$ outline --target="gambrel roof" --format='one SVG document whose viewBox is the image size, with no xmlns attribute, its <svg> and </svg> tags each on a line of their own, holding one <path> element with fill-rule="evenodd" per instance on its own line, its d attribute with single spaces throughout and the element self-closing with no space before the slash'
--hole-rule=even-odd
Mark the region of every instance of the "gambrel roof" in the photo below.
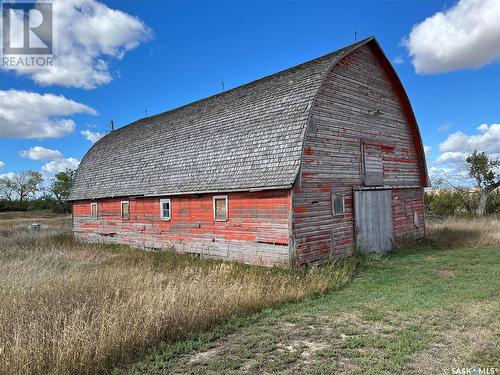
<svg viewBox="0 0 500 375">
<path fill-rule="evenodd" d="M 227 91 L 157 115 L 141 119 L 110 133 L 93 145 L 82 161 L 77 172 L 70 200 L 75 200 L 125 196 L 151 196 L 211 192 L 244 191 L 285 188 L 290 188 L 296 179 L 300 168 L 304 138 L 314 98 L 327 74 L 339 60 L 357 48 L 376 39 L 372 37 L 319 58 Z"/>
</svg>

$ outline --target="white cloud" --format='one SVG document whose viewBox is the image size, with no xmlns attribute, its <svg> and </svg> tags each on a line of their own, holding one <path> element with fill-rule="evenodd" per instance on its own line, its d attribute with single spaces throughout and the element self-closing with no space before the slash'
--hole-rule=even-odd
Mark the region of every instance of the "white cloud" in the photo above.
<svg viewBox="0 0 500 375">
<path fill-rule="evenodd" d="M 52 161 L 43 165 L 42 168 L 43 171 L 49 173 L 56 173 L 64 171 L 67 169 L 76 169 L 80 163 L 81 162 L 76 159 L 71 157 L 70 158 L 64 159 L 60 159 Z"/>
<path fill-rule="evenodd" d="M 444 182 L 455 185 L 461 185 L 470 178 L 468 172 L 463 164 L 454 165 L 445 167 L 441 166 L 433 166 L 429 169 L 429 173 L 433 186 L 440 185 Z"/>
<path fill-rule="evenodd" d="M 140 43 L 149 39 L 151 35 L 150 29 L 139 19 L 118 10 L 111 9 L 105 5 L 95 0 L 65 0 L 54 2 L 54 23 L 57 28 L 59 44 L 57 64 L 43 70 L 19 70 L 18 73 L 30 75 L 35 82 L 42 85 L 61 85 L 67 87 L 91 89 L 111 81 L 112 75 L 109 70 L 109 60 L 114 59 L 122 59 L 126 52 L 137 47 Z"/>
<path fill-rule="evenodd" d="M 419 24 L 414 26 L 409 36 L 404 42 L 412 58 L 412 62 L 417 73 L 428 74 L 444 72 L 466 68 L 478 68 L 498 60 L 500 56 L 500 0 L 460 0 L 457 4 L 445 11 L 436 13 Z"/>
<path fill-rule="evenodd" d="M 432 166 L 428 171 L 431 178 L 433 180 L 439 177 L 442 177 L 449 174 L 449 173 L 453 172 L 453 169 L 449 168 L 440 167 Z"/>
<path fill-rule="evenodd" d="M 395 65 L 399 65 L 404 63 L 404 60 L 402 56 L 400 55 L 399 55 L 394 58 L 393 62 Z"/>
<path fill-rule="evenodd" d="M 6 163 L 2 161 L 0 161 L 0 169 L 5 167 L 6 165 Z"/>
<path fill-rule="evenodd" d="M 4 178 L 13 179 L 17 176 L 17 174 L 13 172 L 7 172 L 9 173 L 1 174 L 0 173 L 0 178 Z"/>
<path fill-rule="evenodd" d="M 62 153 L 57 150 L 48 149 L 40 146 L 35 146 L 27 150 L 19 152 L 20 156 L 26 158 L 33 160 L 53 160 L 44 164 L 41 169 L 43 172 L 45 178 L 51 177 L 45 174 L 54 174 L 63 171 L 67 169 L 76 169 L 79 165 L 80 161 L 72 157 L 64 158 Z"/>
<path fill-rule="evenodd" d="M 442 152 L 454 152 L 461 151 L 461 152 L 465 151 L 469 137 L 462 132 L 458 131 L 450 135 L 449 135 L 447 139 L 438 146 Z"/>
<path fill-rule="evenodd" d="M 31 147 L 29 150 L 19 151 L 19 155 L 24 158 L 27 158 L 33 160 L 48 160 L 59 159 L 63 157 L 62 153 L 59 151 L 46 148 L 40 146 Z"/>
<path fill-rule="evenodd" d="M 432 152 L 432 147 L 430 146 L 425 146 L 424 144 L 424 152 L 427 154 L 431 152 Z"/>
<path fill-rule="evenodd" d="M 448 123 L 444 123 L 446 124 L 443 124 L 438 127 L 438 131 L 443 132 L 449 130 L 452 126 L 452 125 Z"/>
<path fill-rule="evenodd" d="M 431 174 L 435 174 L 439 173 L 444 170 L 446 169 L 444 168 L 433 166 L 431 167 L 430 167 L 428 171 L 430 175 Z"/>
<path fill-rule="evenodd" d="M 436 162 L 440 164 L 449 163 L 457 163 L 464 162 L 466 157 L 467 157 L 468 153 L 460 152 L 443 152 L 436 160 Z"/>
<path fill-rule="evenodd" d="M 105 136 L 105 133 L 93 132 L 92 132 L 88 130 L 85 130 L 80 132 L 87 140 L 93 143 L 97 142 L 100 139 Z"/>
<path fill-rule="evenodd" d="M 76 113 L 86 113 L 95 115 L 98 113 L 93 109 L 83 104 L 67 99 L 62 96 L 58 96 L 51 94 L 40 94 L 32 92 L 13 90 L 0 90 L 0 137 L 35 138 L 57 138 L 73 132 L 75 128 L 75 124 L 73 120 L 66 118 L 60 118 L 60 116 L 69 116 Z"/>
<path fill-rule="evenodd" d="M 476 150 L 480 152 L 484 151 L 494 158 L 500 158 L 500 124 L 482 124 L 476 128 L 480 134 L 468 135 L 460 131 L 458 131 L 448 136 L 446 140 L 439 145 L 439 148 L 442 153 L 436 160 L 437 163 L 447 163 L 464 161 L 467 155 Z"/>
<path fill-rule="evenodd" d="M 472 150 L 485 151 L 491 154 L 495 154 L 500 153 L 500 124 L 482 124 L 476 128 L 481 133 L 474 135 L 467 135 L 459 131 L 452 134 L 439 146 L 441 151 L 445 152 L 448 151 L 467 151 Z"/>
</svg>

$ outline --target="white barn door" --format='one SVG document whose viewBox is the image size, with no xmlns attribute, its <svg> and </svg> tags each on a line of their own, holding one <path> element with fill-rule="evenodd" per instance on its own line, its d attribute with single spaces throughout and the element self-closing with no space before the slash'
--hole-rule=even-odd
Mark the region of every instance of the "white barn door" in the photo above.
<svg viewBox="0 0 500 375">
<path fill-rule="evenodd" d="M 384 252 L 392 249 L 393 245 L 392 232 L 393 232 L 392 211 L 392 194 L 391 190 L 361 190 L 354 193 L 356 236 L 358 248 L 362 251 L 367 252 Z"/>
</svg>

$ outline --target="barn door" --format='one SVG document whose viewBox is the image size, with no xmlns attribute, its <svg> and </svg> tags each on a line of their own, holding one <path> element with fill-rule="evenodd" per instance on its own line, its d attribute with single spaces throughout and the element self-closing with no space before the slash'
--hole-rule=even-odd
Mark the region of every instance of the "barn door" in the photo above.
<svg viewBox="0 0 500 375">
<path fill-rule="evenodd" d="M 392 221 L 392 195 L 390 190 L 376 190 L 368 191 L 355 191 L 355 219 L 357 234 L 357 245 L 360 250 L 367 252 L 369 251 L 382 252 L 392 249 L 393 244 L 392 237 L 393 226 Z"/>
</svg>

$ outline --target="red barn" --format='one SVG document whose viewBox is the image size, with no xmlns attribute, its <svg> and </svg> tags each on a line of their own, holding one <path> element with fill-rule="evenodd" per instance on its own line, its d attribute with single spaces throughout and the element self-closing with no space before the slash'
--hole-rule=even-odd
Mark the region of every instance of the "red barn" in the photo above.
<svg viewBox="0 0 500 375">
<path fill-rule="evenodd" d="M 319 58 L 241 86 L 164 113 L 142 119 L 110 133 L 92 147 L 81 162 L 70 198 L 73 206 L 74 233 L 80 240 L 127 244 L 134 247 L 168 249 L 255 264 L 271 265 L 280 263 L 309 264 L 350 253 L 355 246 L 365 251 L 385 251 L 404 241 L 421 239 L 424 235 L 423 188 L 428 185 L 425 158 L 417 124 L 409 100 L 399 79 L 375 38 L 371 37 Z"/>
</svg>

